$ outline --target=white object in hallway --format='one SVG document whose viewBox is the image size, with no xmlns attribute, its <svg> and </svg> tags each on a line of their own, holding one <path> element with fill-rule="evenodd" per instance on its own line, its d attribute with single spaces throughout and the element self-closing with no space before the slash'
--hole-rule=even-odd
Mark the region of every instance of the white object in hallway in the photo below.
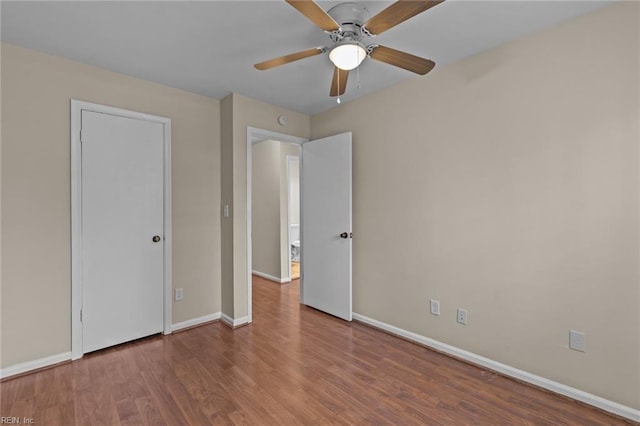
<svg viewBox="0 0 640 426">
<path fill-rule="evenodd" d="M 300 261 L 300 229 L 299 224 L 291 224 L 290 227 L 289 234 L 290 238 L 291 260 L 296 261 Z"/>
</svg>

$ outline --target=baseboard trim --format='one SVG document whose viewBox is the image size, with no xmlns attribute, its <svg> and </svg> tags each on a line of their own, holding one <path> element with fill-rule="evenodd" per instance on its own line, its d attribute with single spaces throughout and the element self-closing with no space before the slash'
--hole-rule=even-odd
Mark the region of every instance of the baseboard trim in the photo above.
<svg viewBox="0 0 640 426">
<path fill-rule="evenodd" d="M 461 349 L 438 341 L 359 314 L 353 313 L 354 320 L 427 347 L 473 364 L 484 367 L 504 375 L 562 395 L 636 422 L 640 422 L 640 410 L 635 409 L 571 387 L 533 374 Z"/>
<path fill-rule="evenodd" d="M 172 324 L 171 331 L 174 332 L 190 328 L 214 321 L 219 321 L 221 318 L 221 312 L 215 313 L 199 317 L 178 323 Z"/>
<path fill-rule="evenodd" d="M 278 278 L 274 276 L 261 272 L 254 270 L 252 270 L 252 274 L 266 279 L 272 281 L 282 284 L 290 281 L 292 280 L 286 278 Z"/>
<path fill-rule="evenodd" d="M 248 316 L 246 316 L 235 319 L 223 313 L 221 315 L 221 319 L 222 323 L 230 327 L 230 328 L 235 329 L 249 324 L 249 320 Z"/>
<path fill-rule="evenodd" d="M 17 364 L 0 369 L 0 379 L 14 378 L 14 377 L 53 367 L 59 364 L 67 362 L 71 360 L 71 352 L 66 352 L 64 353 L 58 354 L 30 361 Z"/>
</svg>

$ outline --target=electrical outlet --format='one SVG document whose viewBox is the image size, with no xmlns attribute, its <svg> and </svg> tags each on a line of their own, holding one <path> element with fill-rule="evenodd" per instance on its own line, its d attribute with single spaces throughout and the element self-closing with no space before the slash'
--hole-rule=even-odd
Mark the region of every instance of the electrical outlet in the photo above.
<svg viewBox="0 0 640 426">
<path fill-rule="evenodd" d="M 468 317 L 468 313 L 466 309 L 458 308 L 457 311 L 457 321 L 458 323 L 463 325 L 467 325 Z"/>
<path fill-rule="evenodd" d="M 440 303 L 439 301 L 434 299 L 430 299 L 430 313 L 433 315 L 439 316 L 440 314 Z"/>
<path fill-rule="evenodd" d="M 440 314 L 440 303 L 439 301 L 434 299 L 430 299 L 430 313 L 433 315 L 439 316 Z"/>
<path fill-rule="evenodd" d="M 586 348 L 586 338 L 585 333 L 578 331 L 570 330 L 569 348 L 578 351 L 585 352 Z"/>
<path fill-rule="evenodd" d="M 183 288 L 176 288 L 175 291 L 175 300 L 178 301 L 183 300 Z"/>
</svg>

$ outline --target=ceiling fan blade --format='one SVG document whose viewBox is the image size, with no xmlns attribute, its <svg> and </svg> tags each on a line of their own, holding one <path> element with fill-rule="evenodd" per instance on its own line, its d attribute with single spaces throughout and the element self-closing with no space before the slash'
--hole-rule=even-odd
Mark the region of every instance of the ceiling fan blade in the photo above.
<svg viewBox="0 0 640 426">
<path fill-rule="evenodd" d="M 376 46 L 370 54 L 370 58 L 393 65 L 418 74 L 423 75 L 427 73 L 433 69 L 435 65 L 433 61 L 404 52 L 383 46 Z"/>
<path fill-rule="evenodd" d="M 334 67 L 334 70 L 332 82 L 330 90 L 330 96 L 333 97 L 340 96 L 344 94 L 346 90 L 346 86 L 348 78 L 349 71 L 341 69 L 337 67 Z"/>
<path fill-rule="evenodd" d="M 321 54 L 324 52 L 324 48 L 313 48 L 307 50 L 271 59 L 254 65 L 258 70 L 265 70 L 282 65 L 299 60 L 313 56 Z"/>
<path fill-rule="evenodd" d="M 443 2 L 445 0 L 424 0 L 420 1 L 410 0 L 399 0 L 394 3 L 367 21 L 364 27 L 371 35 L 378 35 L 391 28 Z"/>
<path fill-rule="evenodd" d="M 335 31 L 340 28 L 333 18 L 328 14 L 312 0 L 286 0 L 287 2 L 310 20 L 316 25 L 325 31 Z"/>
</svg>

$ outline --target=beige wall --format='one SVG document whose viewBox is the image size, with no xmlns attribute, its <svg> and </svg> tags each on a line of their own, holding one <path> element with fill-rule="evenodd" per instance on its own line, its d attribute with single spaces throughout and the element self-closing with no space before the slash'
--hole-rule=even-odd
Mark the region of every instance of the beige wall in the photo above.
<svg viewBox="0 0 640 426">
<path fill-rule="evenodd" d="M 252 270 L 269 275 L 278 279 L 282 278 L 281 272 L 280 227 L 281 218 L 280 203 L 280 142 L 269 140 L 252 145 L 252 253 Z"/>
<path fill-rule="evenodd" d="M 221 199 L 222 209 L 226 205 L 229 210 L 229 216 L 225 217 L 221 214 L 221 301 L 222 313 L 232 318 L 234 317 L 233 294 L 233 279 L 234 261 L 233 238 L 233 95 L 229 95 L 221 101 L 221 165 L 220 169 L 221 191 Z"/>
<path fill-rule="evenodd" d="M 231 112 L 222 118 L 223 135 L 222 146 L 231 151 L 230 155 L 223 153 L 224 158 L 230 157 L 232 168 L 224 169 L 222 176 L 223 197 L 230 202 L 232 215 L 229 219 L 223 221 L 223 234 L 229 232 L 231 241 L 228 246 L 223 244 L 222 270 L 230 269 L 228 274 L 223 273 L 223 303 L 223 313 L 240 321 L 248 315 L 247 306 L 247 238 L 246 232 L 247 166 L 246 160 L 247 148 L 247 126 L 308 139 L 310 131 L 310 117 L 299 113 L 233 93 L 223 100 L 223 112 L 226 104 Z M 287 118 L 286 126 L 277 125 L 277 117 L 284 114 Z M 231 193 L 224 192 L 232 185 Z"/>
<path fill-rule="evenodd" d="M 2 102 L 0 102 L 0 309 L 2 309 L 2 243 L 1 245 L 2 237 L 2 186 L 1 182 L 2 170 L 2 142 L 1 144 L 2 136 Z M 0 310 L 0 368 L 3 364 L 2 349 L 2 339 L 3 335 L 2 328 L 2 315 Z M 0 49 L 0 99 L 2 99 L 1 92 L 2 94 L 2 86 L 1 82 L 2 76 L 2 55 Z"/>
<path fill-rule="evenodd" d="M 640 408 L 640 319 L 638 198 L 639 90 L 639 5 L 627 1 L 476 56 L 312 117 L 312 139 L 352 130 L 354 147 L 354 311 L 631 407 Z M 586 354 L 567 349 L 569 329 L 586 332 Z M 455 323 L 456 307 L 469 309 L 469 325 L 461 326 Z M 442 316 L 429 315 L 428 298 L 441 300 Z"/>
<path fill-rule="evenodd" d="M 2 48 L 2 127 L 1 131 L 2 145 L 2 363 L 2 367 L 70 351 L 70 98 L 78 99 L 172 118 L 173 286 L 184 288 L 184 301 L 173 303 L 173 323 L 179 322 L 220 311 L 220 228 L 219 223 L 220 181 L 220 106 L 219 101 L 3 43 Z"/>
</svg>

